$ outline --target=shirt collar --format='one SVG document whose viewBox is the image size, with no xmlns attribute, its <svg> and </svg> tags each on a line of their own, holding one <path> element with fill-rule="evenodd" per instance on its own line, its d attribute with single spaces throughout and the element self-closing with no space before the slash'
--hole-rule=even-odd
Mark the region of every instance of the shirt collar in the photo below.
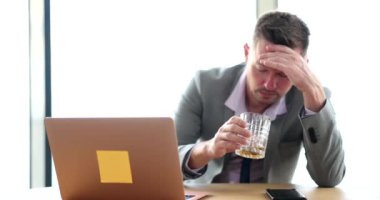
<svg viewBox="0 0 380 200">
<path fill-rule="evenodd" d="M 245 90 L 246 74 L 246 70 L 244 70 L 237 83 L 227 100 L 225 101 L 225 105 L 229 108 L 235 112 L 235 115 L 239 115 L 242 113 L 247 111 L 246 103 L 245 98 Z M 287 111 L 285 100 L 285 96 L 282 96 L 280 100 L 273 104 L 265 110 L 263 114 L 268 115 L 271 119 L 272 121 L 276 119 L 276 116 L 286 113 Z"/>
</svg>

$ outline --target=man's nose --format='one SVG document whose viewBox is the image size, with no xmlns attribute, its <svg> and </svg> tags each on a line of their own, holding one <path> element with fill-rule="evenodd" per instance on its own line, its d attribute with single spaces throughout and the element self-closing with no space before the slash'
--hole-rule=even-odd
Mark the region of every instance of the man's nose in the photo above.
<svg viewBox="0 0 380 200">
<path fill-rule="evenodd" d="M 276 75 L 272 73 L 270 73 L 266 78 L 264 83 L 264 87 L 268 90 L 274 90 L 278 87 L 277 86 L 278 81 Z"/>
</svg>

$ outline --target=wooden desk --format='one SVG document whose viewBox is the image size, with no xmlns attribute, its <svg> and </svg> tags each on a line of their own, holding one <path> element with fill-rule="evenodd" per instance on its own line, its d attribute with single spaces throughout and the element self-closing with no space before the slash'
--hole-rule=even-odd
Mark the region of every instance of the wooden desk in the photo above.
<svg viewBox="0 0 380 200">
<path fill-rule="evenodd" d="M 362 200 L 360 199 L 370 200 L 375 199 L 380 200 L 380 192 L 371 192 L 363 189 L 365 184 L 360 188 L 356 187 L 351 189 L 337 187 L 333 188 L 326 188 L 310 187 L 288 184 L 212 184 L 206 185 L 199 185 L 185 186 L 185 190 L 190 191 L 204 192 L 210 195 L 201 199 L 204 200 L 254 200 L 268 200 L 265 194 L 265 189 L 270 188 L 295 188 L 300 192 L 306 196 L 308 200 Z M 32 189 L 22 195 L 25 198 L 15 198 L 13 199 L 46 200 L 60 200 L 60 194 L 58 188 L 47 188 L 40 188 Z"/>
<path fill-rule="evenodd" d="M 306 187 L 298 186 L 290 184 L 211 184 L 209 185 L 202 185 L 186 186 L 185 189 L 189 191 L 197 191 L 204 192 L 210 194 L 210 196 L 203 198 L 205 200 L 227 200 L 236 199 L 243 200 L 247 199 L 252 200 L 252 199 L 259 200 L 268 200 L 265 194 L 265 190 L 268 188 L 277 188 L 282 189 L 295 188 L 307 197 L 307 199 L 314 200 L 341 200 L 350 199 L 342 189 L 338 188 L 326 188 L 310 187 Z"/>
</svg>

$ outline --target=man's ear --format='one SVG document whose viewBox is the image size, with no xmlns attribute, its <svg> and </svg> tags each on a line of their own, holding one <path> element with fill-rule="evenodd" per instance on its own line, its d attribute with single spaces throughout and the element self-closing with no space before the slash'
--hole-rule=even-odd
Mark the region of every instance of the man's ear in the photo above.
<svg viewBox="0 0 380 200">
<path fill-rule="evenodd" d="M 244 52 L 245 60 L 247 63 L 249 52 L 249 48 L 250 48 L 248 44 L 246 42 L 244 45 Z"/>
</svg>

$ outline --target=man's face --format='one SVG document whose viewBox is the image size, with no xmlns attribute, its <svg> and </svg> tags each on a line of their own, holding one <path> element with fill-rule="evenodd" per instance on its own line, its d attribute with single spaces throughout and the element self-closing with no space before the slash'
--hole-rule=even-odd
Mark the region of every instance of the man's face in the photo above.
<svg viewBox="0 0 380 200">
<path fill-rule="evenodd" d="M 248 105 L 252 105 L 256 106 L 267 107 L 276 102 L 289 91 L 292 86 L 291 82 L 288 78 L 283 72 L 270 68 L 258 63 L 256 58 L 262 53 L 266 51 L 265 46 L 271 43 L 263 39 L 258 39 L 254 45 L 250 47 L 246 46 L 245 51 L 247 70 L 247 80 L 246 91 L 248 101 Z"/>
</svg>

